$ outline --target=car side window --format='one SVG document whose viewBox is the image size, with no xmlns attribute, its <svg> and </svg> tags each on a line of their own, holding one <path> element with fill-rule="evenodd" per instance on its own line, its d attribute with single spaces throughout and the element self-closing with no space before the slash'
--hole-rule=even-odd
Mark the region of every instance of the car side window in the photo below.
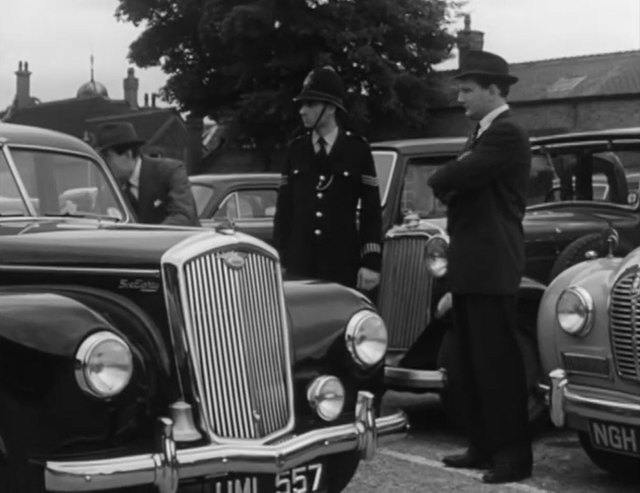
<svg viewBox="0 0 640 493">
<path fill-rule="evenodd" d="M 11 173 L 8 165 L 2 153 L 0 153 L 0 216 L 21 215 L 26 215 L 26 206 L 20 195 L 17 185 Z"/>
<path fill-rule="evenodd" d="M 416 213 L 422 218 L 442 217 L 446 214 L 446 206 L 434 196 L 432 188 L 427 183 L 429 178 L 440 166 L 456 156 L 438 156 L 440 157 L 419 158 L 415 158 L 408 161 L 403 182 L 401 201 L 401 213 L 412 212 Z"/>
<path fill-rule="evenodd" d="M 553 166 L 554 174 L 552 185 L 546 195 L 545 202 L 572 201 L 583 201 L 604 202 L 623 205 L 635 205 L 638 199 L 637 189 L 638 185 L 638 174 L 631 173 L 627 165 L 615 151 L 611 150 L 604 151 L 584 149 L 571 149 L 564 152 L 549 153 L 549 157 Z"/>
<path fill-rule="evenodd" d="M 252 219 L 273 217 L 275 213 L 275 208 L 277 197 L 277 189 L 245 189 L 243 190 L 238 190 L 228 195 L 222 202 L 220 206 L 214 215 L 214 219 Z"/>
</svg>

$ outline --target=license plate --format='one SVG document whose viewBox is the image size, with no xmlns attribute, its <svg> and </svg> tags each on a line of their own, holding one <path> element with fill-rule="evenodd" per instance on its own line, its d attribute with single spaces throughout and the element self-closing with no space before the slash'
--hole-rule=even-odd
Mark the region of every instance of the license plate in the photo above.
<svg viewBox="0 0 640 493">
<path fill-rule="evenodd" d="M 629 426 L 621 424 L 590 420 L 589 423 L 589 429 L 591 441 L 594 447 L 604 450 L 640 457 L 640 427 Z"/>
<path fill-rule="evenodd" d="M 276 475 L 239 476 L 235 475 L 215 480 L 212 485 L 212 493 L 322 493 L 326 491 L 323 463 L 314 463 L 300 466 Z"/>
</svg>

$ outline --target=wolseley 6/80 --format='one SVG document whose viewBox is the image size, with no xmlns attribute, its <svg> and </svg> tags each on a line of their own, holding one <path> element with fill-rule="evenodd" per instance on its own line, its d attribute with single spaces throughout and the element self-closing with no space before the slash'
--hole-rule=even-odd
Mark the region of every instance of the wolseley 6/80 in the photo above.
<svg viewBox="0 0 640 493">
<path fill-rule="evenodd" d="M 638 168 L 640 164 L 640 128 L 561 135 L 532 139 L 533 155 L 527 209 L 524 221 L 527 263 L 520 293 L 521 339 L 532 400 L 532 411 L 541 409 L 537 402 L 537 381 L 541 375 L 535 329 L 537 308 L 546 283 L 569 266 L 582 260 L 589 250 L 601 255 L 607 251 L 599 233 L 612 225 L 619 229 L 621 238 L 617 253 L 624 253 L 640 243 L 640 203 L 638 199 Z M 435 281 L 428 268 L 425 253 L 426 244 L 432 237 L 443 235 L 446 229 L 445 209 L 433 195 L 426 182 L 436 168 L 456 156 L 463 143 L 462 138 L 409 140 L 372 144 L 381 183 L 387 183 L 385 197 L 385 219 L 395 225 L 387 232 L 384 246 L 382 279 L 377 302 L 389 330 L 389 346 L 386 384 L 391 389 L 418 391 L 440 391 L 446 386 L 447 376 L 441 368 L 446 367 L 452 379 L 456 362 L 450 358 L 446 315 L 437 320 L 434 316 L 438 306 L 446 313 L 446 281 Z M 409 210 L 413 217 L 402 225 L 402 218 Z"/>
<path fill-rule="evenodd" d="M 550 384 L 547 388 L 553 424 L 577 431 L 582 446 L 594 463 L 608 472 L 626 475 L 640 481 L 640 301 L 640 249 L 635 249 L 625 257 L 608 256 L 583 262 L 564 271 L 549 285 L 541 302 L 538 321 L 538 335 L 544 372 L 549 376 Z M 617 240 L 617 234 L 613 229 L 609 237 L 614 245 Z"/>
<path fill-rule="evenodd" d="M 4 493 L 111 490 L 176 492 L 179 487 L 198 482 L 217 492 L 334 492 L 344 489 L 362 458 L 372 457 L 378 436 L 404 431 L 407 419 L 400 413 L 376 418 L 374 395 L 380 388 L 386 343 L 385 325 L 367 299 L 353 291 L 331 284 L 306 281 L 282 282 L 277 252 L 260 240 L 228 230 L 133 225 L 121 195 L 103 161 L 91 148 L 73 137 L 28 127 L 0 125 L 0 490 Z"/>
</svg>

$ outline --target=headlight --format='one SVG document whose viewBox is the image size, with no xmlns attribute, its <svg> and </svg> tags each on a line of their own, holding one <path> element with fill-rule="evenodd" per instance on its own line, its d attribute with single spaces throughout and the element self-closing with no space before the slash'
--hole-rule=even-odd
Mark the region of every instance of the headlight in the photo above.
<svg viewBox="0 0 640 493">
<path fill-rule="evenodd" d="M 129 346 L 122 338 L 109 331 L 100 331 L 89 336 L 82 342 L 76 353 L 76 379 L 80 387 L 86 392 L 96 397 L 107 398 L 117 395 L 129 384 L 133 371 L 133 360 Z"/>
<path fill-rule="evenodd" d="M 448 265 L 448 252 L 449 242 L 447 238 L 438 235 L 431 238 L 427 241 L 425 248 L 425 255 L 427 263 L 427 268 L 429 272 L 433 277 L 438 278 L 442 277 L 447 273 Z"/>
<path fill-rule="evenodd" d="M 375 312 L 368 310 L 364 310 L 357 313 L 349 320 L 345 334 L 346 344 L 349 351 L 357 364 L 363 368 L 368 368 L 373 366 L 380 362 L 384 357 L 387 347 L 387 332 L 386 327 L 381 317 Z"/>
<path fill-rule="evenodd" d="M 563 331 L 570 335 L 579 336 L 587 335 L 593 324 L 593 301 L 588 291 L 580 287 L 570 287 L 562 292 L 557 302 L 556 309 L 556 314 L 558 322 Z"/>
<path fill-rule="evenodd" d="M 319 417 L 326 421 L 332 421 L 338 418 L 342 412 L 344 405 L 345 395 L 344 388 L 339 379 L 333 376 L 322 376 L 315 379 L 308 388 L 307 392 L 307 396 L 310 406 L 315 410 Z"/>
</svg>

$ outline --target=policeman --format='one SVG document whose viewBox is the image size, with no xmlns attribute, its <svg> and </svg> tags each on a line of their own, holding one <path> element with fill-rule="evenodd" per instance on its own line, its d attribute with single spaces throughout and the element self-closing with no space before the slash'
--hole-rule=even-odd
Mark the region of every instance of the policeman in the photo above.
<svg viewBox="0 0 640 493">
<path fill-rule="evenodd" d="M 346 112 L 344 105 L 344 89 L 340 78 L 333 68 L 326 66 L 311 71 L 303 82 L 302 92 L 293 100 L 302 103 L 299 112 L 306 132 L 289 143 L 274 222 L 274 239 L 281 256 L 282 264 L 288 275 L 317 278 L 336 282 L 365 291 L 375 288 L 379 282 L 382 231 L 379 189 L 373 159 L 369 145 L 364 139 L 340 128 L 337 119 L 337 111 Z"/>
</svg>

